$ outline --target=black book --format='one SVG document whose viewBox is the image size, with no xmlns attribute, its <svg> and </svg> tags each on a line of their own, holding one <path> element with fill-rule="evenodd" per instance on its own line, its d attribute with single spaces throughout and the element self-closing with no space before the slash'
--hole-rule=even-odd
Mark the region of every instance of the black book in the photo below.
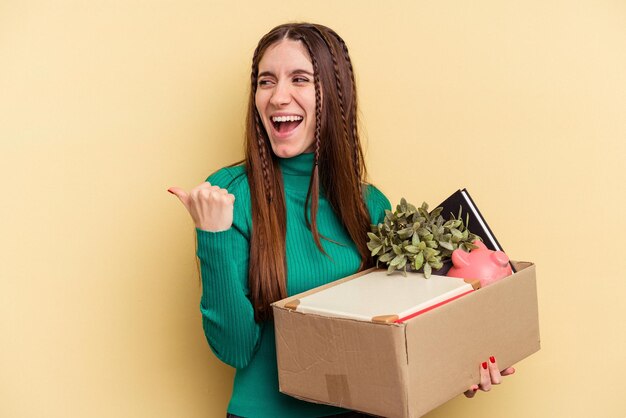
<svg viewBox="0 0 626 418">
<path fill-rule="evenodd" d="M 461 189 L 454 193 L 437 206 L 443 208 L 441 214 L 446 220 L 450 219 L 452 214 L 457 219 L 461 207 L 461 219 L 465 222 L 467 214 L 469 214 L 469 220 L 466 226 L 470 232 L 481 237 L 487 248 L 496 251 L 504 251 L 476 205 L 466 189 Z M 511 263 L 510 263 L 513 272 L 517 272 Z"/>
</svg>

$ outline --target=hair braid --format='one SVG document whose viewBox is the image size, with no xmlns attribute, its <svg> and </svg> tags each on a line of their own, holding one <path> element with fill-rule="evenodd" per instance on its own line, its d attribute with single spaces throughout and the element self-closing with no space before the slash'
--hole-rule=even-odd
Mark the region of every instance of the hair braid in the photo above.
<svg viewBox="0 0 626 418">
<path fill-rule="evenodd" d="M 319 162 L 320 152 L 322 116 L 321 101 L 321 88 L 318 64 L 309 40 L 304 36 L 300 39 L 306 47 L 312 62 L 314 76 L 315 98 L 315 131 L 314 135 L 315 143 L 314 165 L 311 180 L 304 207 L 307 224 L 313 231 L 317 231 L 317 216 L 319 197 Z M 315 233 L 313 235 L 317 246 L 325 255 L 326 253 L 321 244 L 319 234 Z M 307 214 L 307 207 L 310 199 L 311 206 L 310 211 L 311 216 L 310 223 Z"/>
<path fill-rule="evenodd" d="M 351 88 L 352 100 L 350 112 L 351 114 L 350 122 L 354 144 L 353 155 L 357 177 L 361 180 L 364 174 L 361 170 L 362 150 L 357 127 L 357 100 L 356 83 L 353 66 L 349 54 L 348 48 L 345 42 L 338 34 L 333 31 L 333 34 L 335 38 L 341 46 L 344 58 L 348 68 L 351 81 Z"/>
<path fill-rule="evenodd" d="M 270 203 L 273 199 L 273 190 L 272 183 L 270 180 L 270 165 L 268 159 L 268 155 L 267 144 L 263 136 L 261 129 L 261 123 L 259 115 L 255 113 L 256 125 L 256 131 L 257 141 L 260 153 L 261 165 L 265 185 L 266 193 L 266 197 Z"/>
<path fill-rule="evenodd" d="M 314 25 L 313 27 L 323 40 L 325 43 L 331 56 L 333 64 L 334 75 L 337 93 L 343 132 L 345 141 L 350 144 L 348 129 L 348 123 L 346 119 L 344 94 L 340 76 L 340 71 L 334 47 L 324 32 Z"/>
<path fill-rule="evenodd" d="M 265 187 L 265 194 L 268 201 L 272 203 L 273 197 L 273 190 L 271 178 L 270 165 L 268 159 L 268 154 L 267 143 L 261 129 L 262 125 L 258 111 L 255 110 L 254 115 L 255 119 L 256 137 L 260 155 L 262 174 L 263 172 L 263 180 Z M 251 88 L 252 94 L 256 94 L 257 84 L 257 73 L 256 68 L 258 64 L 259 48 L 257 47 L 254 52 L 252 61 L 251 82 Z"/>
</svg>

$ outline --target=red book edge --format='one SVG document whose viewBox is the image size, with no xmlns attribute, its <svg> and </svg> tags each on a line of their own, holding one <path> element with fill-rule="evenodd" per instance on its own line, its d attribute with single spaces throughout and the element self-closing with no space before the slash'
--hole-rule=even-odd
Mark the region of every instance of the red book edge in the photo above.
<svg viewBox="0 0 626 418">
<path fill-rule="evenodd" d="M 421 314 L 448 303 L 457 299 L 463 296 L 475 291 L 474 289 L 468 291 L 438 303 L 428 307 L 406 316 L 398 319 L 393 322 L 397 323 L 401 323 L 405 321 L 415 317 Z"/>
</svg>

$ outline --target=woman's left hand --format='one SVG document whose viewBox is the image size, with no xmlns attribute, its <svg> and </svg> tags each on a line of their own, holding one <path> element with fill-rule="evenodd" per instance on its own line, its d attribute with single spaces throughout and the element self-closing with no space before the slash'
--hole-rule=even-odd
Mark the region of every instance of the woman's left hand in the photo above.
<svg viewBox="0 0 626 418">
<path fill-rule="evenodd" d="M 473 385 L 464 393 L 467 398 L 472 398 L 479 389 L 485 392 L 487 392 L 491 390 L 492 385 L 496 385 L 501 383 L 501 377 L 515 373 L 515 368 L 510 367 L 502 371 L 499 370 L 497 361 L 492 355 L 488 362 L 484 362 L 479 366 L 480 372 L 480 385 Z"/>
</svg>

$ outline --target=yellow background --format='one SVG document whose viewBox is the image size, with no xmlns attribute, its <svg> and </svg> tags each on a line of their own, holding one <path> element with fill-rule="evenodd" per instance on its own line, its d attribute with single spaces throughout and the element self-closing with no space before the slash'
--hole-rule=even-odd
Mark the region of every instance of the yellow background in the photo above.
<svg viewBox="0 0 626 418">
<path fill-rule="evenodd" d="M 625 417 L 626 335 L 626 265 L 624 260 L 626 152 L 626 4 L 623 0 L 437 1 L 318 1 L 314 2 L 248 1 L 4 1 L 0 5 L 0 176 L 3 186 L 0 211 L 0 417 L 224 417 L 234 371 L 214 358 L 204 339 L 198 308 L 200 294 L 192 225 L 181 204 L 165 190 L 174 185 L 191 188 L 213 171 L 240 158 L 251 54 L 260 36 L 280 22 L 305 20 L 323 23 L 337 30 L 349 45 L 357 73 L 363 130 L 371 179 L 396 204 L 403 195 L 411 202 L 436 204 L 457 188 L 467 186 L 510 257 L 537 263 L 542 350 L 517 365 L 518 373 L 488 394 L 480 393 L 471 401 L 459 396 L 427 417 Z"/>
</svg>

